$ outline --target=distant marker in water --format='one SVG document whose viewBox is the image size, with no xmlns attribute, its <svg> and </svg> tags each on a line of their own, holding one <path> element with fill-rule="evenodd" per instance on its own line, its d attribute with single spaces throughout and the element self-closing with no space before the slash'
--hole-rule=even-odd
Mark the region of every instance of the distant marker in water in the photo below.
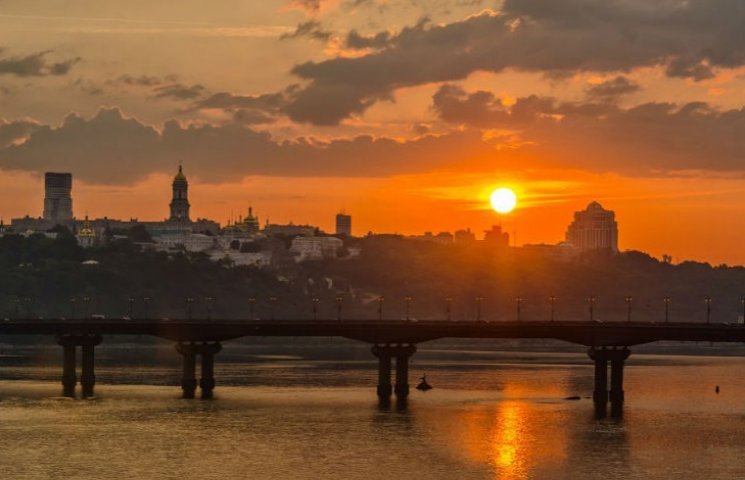
<svg viewBox="0 0 745 480">
<path fill-rule="evenodd" d="M 717 385 L 715 388 L 715 393 L 719 394 L 720 392 L 720 387 Z"/>
</svg>

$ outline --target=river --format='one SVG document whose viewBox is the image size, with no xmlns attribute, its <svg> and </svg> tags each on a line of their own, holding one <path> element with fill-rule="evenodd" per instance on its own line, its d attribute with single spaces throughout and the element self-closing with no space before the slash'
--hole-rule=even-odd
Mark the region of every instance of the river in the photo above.
<svg viewBox="0 0 745 480">
<path fill-rule="evenodd" d="M 180 400 L 178 360 L 172 347 L 99 347 L 96 398 L 85 400 L 60 398 L 58 348 L 4 347 L 0 353 L 0 479 L 102 479 L 107 478 L 210 479 L 556 479 L 728 479 L 745 477 L 745 360 L 737 357 L 632 355 L 625 371 L 626 402 L 622 419 L 596 419 L 589 396 L 592 390 L 593 367 L 584 354 L 499 352 L 427 348 L 422 346 L 412 361 L 412 377 L 425 372 L 434 389 L 426 393 L 413 390 L 406 409 L 379 406 L 375 398 L 376 370 L 367 350 L 339 348 L 338 355 L 314 354 L 311 348 L 226 346 L 216 365 L 215 401 Z M 578 394 L 581 400 L 563 399 Z"/>
</svg>

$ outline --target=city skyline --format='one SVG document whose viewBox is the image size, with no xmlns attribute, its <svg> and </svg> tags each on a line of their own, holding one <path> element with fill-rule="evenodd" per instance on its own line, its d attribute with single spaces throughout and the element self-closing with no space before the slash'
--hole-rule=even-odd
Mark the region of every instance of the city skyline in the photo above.
<svg viewBox="0 0 745 480">
<path fill-rule="evenodd" d="M 619 239 L 622 248 L 714 263 L 745 264 L 745 253 L 738 244 L 745 228 L 731 219 L 745 216 L 742 130 L 745 78 L 737 33 L 742 28 L 740 7 L 728 0 L 655 3 L 632 1 L 594 9 L 592 1 L 559 1 L 546 10 L 531 2 L 436 2 L 276 1 L 253 4 L 192 2 L 179 8 L 78 0 L 62 6 L 9 2 L 0 21 L 7 35 L 0 57 L 3 115 L 0 124 L 0 211 L 5 219 L 25 215 L 43 171 L 75 171 L 78 214 L 161 219 L 167 195 L 160 187 L 181 162 L 201 189 L 194 193 L 194 216 L 224 220 L 249 204 L 261 205 L 262 215 L 282 223 L 302 219 L 333 231 L 332 211 L 354 210 L 356 232 L 379 231 L 413 234 L 425 231 L 485 230 L 499 221 L 488 205 L 488 194 L 499 185 L 513 188 L 521 199 L 517 209 L 502 220 L 507 230 L 518 232 L 518 243 L 548 243 L 560 238 L 573 213 L 594 200 L 611 206 L 624 223 Z M 438 67 L 416 71 L 414 58 Z M 540 41 L 551 47 L 545 50 L 530 47 Z M 605 45 L 601 54 L 586 45 Z"/>
</svg>

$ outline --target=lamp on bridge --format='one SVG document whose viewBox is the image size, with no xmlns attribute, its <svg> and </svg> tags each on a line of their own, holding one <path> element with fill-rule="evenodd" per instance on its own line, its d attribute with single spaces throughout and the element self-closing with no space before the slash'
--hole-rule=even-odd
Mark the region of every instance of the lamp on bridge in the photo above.
<svg viewBox="0 0 745 480">
<path fill-rule="evenodd" d="M 481 306 L 482 302 L 485 298 L 481 296 L 477 296 L 476 298 L 475 296 L 476 306 L 476 321 L 479 322 L 481 321 Z"/>
<path fill-rule="evenodd" d="M 143 296 L 144 308 L 144 318 L 147 319 L 149 318 L 149 303 L 151 299 L 150 297 L 146 296 L 144 298 Z"/>
<path fill-rule="evenodd" d="M 383 308 L 384 298 L 385 297 L 381 296 L 379 297 L 378 298 L 378 318 L 381 322 L 383 318 Z"/>
<path fill-rule="evenodd" d="M 278 299 L 276 296 L 271 296 L 269 297 L 270 307 L 270 316 L 271 320 L 275 320 L 275 307 L 277 303 Z"/>
<path fill-rule="evenodd" d="M 208 296 L 206 296 L 205 299 L 207 311 L 207 320 L 211 320 L 212 309 L 214 300 L 214 297 Z"/>
<path fill-rule="evenodd" d="M 76 297 L 71 297 L 70 300 L 70 318 L 73 319 L 75 318 L 75 305 L 77 300 Z"/>
<path fill-rule="evenodd" d="M 521 304 L 523 300 L 522 297 L 518 296 L 515 298 L 516 306 L 516 316 L 518 323 L 521 319 Z"/>
<path fill-rule="evenodd" d="M 128 297 L 128 301 L 129 307 L 128 306 L 129 317 L 130 319 L 133 318 L 133 306 L 135 299 L 131 296 Z"/>
<path fill-rule="evenodd" d="M 251 297 L 249 299 L 248 297 L 249 309 L 249 318 L 250 320 L 254 320 L 254 308 L 256 300 L 255 298 Z"/>
<path fill-rule="evenodd" d="M 314 297 L 313 299 L 312 297 L 312 307 L 313 321 L 317 320 L 317 316 L 318 304 L 320 300 L 318 297 Z"/>
<path fill-rule="evenodd" d="M 665 296 L 663 299 L 665 306 L 665 323 L 669 323 L 669 307 L 671 300 L 670 296 Z"/>
<path fill-rule="evenodd" d="M 449 296 L 445 298 L 446 304 L 446 318 L 449 322 L 451 320 L 452 302 L 453 298 Z"/>
<path fill-rule="evenodd" d="M 548 297 L 548 299 L 550 303 L 550 321 L 552 322 L 554 321 L 555 311 L 555 303 L 557 299 L 557 297 L 553 295 L 552 295 Z"/>
<path fill-rule="evenodd" d="M 710 323 L 711 311 L 711 304 L 712 300 L 710 296 L 707 295 L 704 300 L 706 305 L 706 324 Z"/>
<path fill-rule="evenodd" d="M 343 298 L 341 295 L 337 295 L 336 299 L 337 305 L 337 320 L 340 321 L 342 320 L 342 306 Z"/>
<path fill-rule="evenodd" d="M 587 298 L 588 306 L 589 304 L 589 309 L 590 321 L 593 322 L 594 320 L 594 305 L 596 300 L 596 296 L 591 296 Z"/>
<path fill-rule="evenodd" d="M 90 297 L 86 296 L 85 295 L 82 299 L 85 305 L 84 316 L 85 319 L 89 318 L 89 313 Z"/>
<path fill-rule="evenodd" d="M 633 297 L 629 295 L 629 296 L 624 297 L 627 304 L 627 322 L 631 322 L 631 314 Z"/>
<path fill-rule="evenodd" d="M 186 308 L 187 319 L 190 320 L 192 319 L 192 305 L 194 301 L 195 300 L 191 297 L 187 297 L 185 300 Z"/>
<path fill-rule="evenodd" d="M 404 297 L 404 299 L 406 303 L 405 318 L 407 321 L 410 320 L 410 310 L 411 302 L 413 298 L 413 297 L 408 295 Z"/>
</svg>

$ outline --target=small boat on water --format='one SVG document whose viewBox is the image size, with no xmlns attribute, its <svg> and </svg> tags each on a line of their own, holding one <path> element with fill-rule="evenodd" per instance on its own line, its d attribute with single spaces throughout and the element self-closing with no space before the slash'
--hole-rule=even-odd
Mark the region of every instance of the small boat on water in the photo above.
<svg viewBox="0 0 745 480">
<path fill-rule="evenodd" d="M 426 379 L 426 375 L 424 375 L 420 378 L 420 382 L 416 387 L 416 389 L 422 391 L 427 391 L 433 388 L 427 381 Z"/>
</svg>

